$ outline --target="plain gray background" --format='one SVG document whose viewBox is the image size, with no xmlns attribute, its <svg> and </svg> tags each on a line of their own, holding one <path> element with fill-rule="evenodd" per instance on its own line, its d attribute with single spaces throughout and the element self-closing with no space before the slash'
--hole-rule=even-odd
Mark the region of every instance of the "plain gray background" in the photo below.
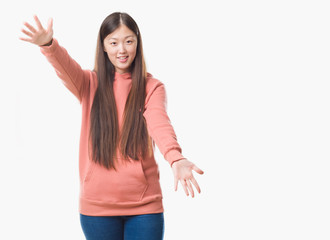
<svg viewBox="0 0 330 240">
<path fill-rule="evenodd" d="M 0 7 L 1 27 L 1 74 L 0 101 L 1 105 L 0 140 L 1 151 L 0 184 L 1 239 L 83 239 L 78 212 L 79 183 L 78 174 L 78 158 L 81 117 L 81 109 L 77 99 L 64 86 L 37 46 L 19 40 L 24 20 L 35 25 L 32 14 L 37 14 L 45 28 L 49 17 L 54 18 L 54 37 L 83 68 L 93 69 L 97 34 L 101 23 L 106 16 L 115 11 L 126 11 L 137 21 L 141 31 L 148 71 L 165 84 L 168 97 L 168 113 L 185 156 L 206 172 L 203 176 L 194 174 L 203 191 L 194 198 L 186 197 L 180 184 L 178 192 L 174 192 L 173 175 L 169 165 L 157 149 L 156 158 L 159 165 L 165 212 L 165 239 L 218 239 L 225 240 L 330 239 L 329 149 L 330 139 L 329 89 L 330 40 L 329 27 L 330 19 L 328 1 L 241 1 L 62 1 L 23 1 L 13 0 Z"/>
</svg>

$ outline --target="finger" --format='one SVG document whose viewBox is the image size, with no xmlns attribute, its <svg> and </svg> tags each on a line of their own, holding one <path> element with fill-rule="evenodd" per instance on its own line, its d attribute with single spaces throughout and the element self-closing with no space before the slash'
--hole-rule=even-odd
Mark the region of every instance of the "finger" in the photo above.
<svg viewBox="0 0 330 240">
<path fill-rule="evenodd" d="M 24 29 L 21 30 L 21 31 L 32 38 L 33 36 L 33 34 L 32 33 L 27 31 Z"/>
<path fill-rule="evenodd" d="M 27 42 L 31 42 L 31 39 L 20 37 L 19 38 L 19 39 Z"/>
<path fill-rule="evenodd" d="M 187 196 L 189 196 L 188 189 L 187 191 L 187 186 L 185 180 L 180 180 L 180 181 L 185 192 Z"/>
<path fill-rule="evenodd" d="M 24 25 L 29 28 L 31 32 L 36 33 L 37 32 L 35 28 L 28 23 L 26 22 L 24 22 Z"/>
<path fill-rule="evenodd" d="M 52 29 L 53 25 L 53 19 L 51 18 L 49 18 L 47 27 L 47 31 L 50 31 Z"/>
<path fill-rule="evenodd" d="M 176 179 L 175 177 L 174 184 L 175 191 L 177 191 L 178 181 L 177 177 Z"/>
<path fill-rule="evenodd" d="M 201 193 L 200 187 L 199 186 L 197 182 L 193 176 L 191 179 L 190 179 L 193 184 L 199 193 Z"/>
<path fill-rule="evenodd" d="M 194 192 L 191 184 L 189 180 L 186 180 L 186 182 L 188 186 L 188 188 L 190 192 L 192 197 L 194 197 Z"/>
<path fill-rule="evenodd" d="M 36 15 L 34 15 L 34 18 L 36 23 L 39 30 L 42 30 L 43 29 L 42 25 L 40 21 Z"/>
<path fill-rule="evenodd" d="M 195 165 L 193 166 L 193 170 L 200 174 L 204 174 L 204 172 Z"/>
</svg>

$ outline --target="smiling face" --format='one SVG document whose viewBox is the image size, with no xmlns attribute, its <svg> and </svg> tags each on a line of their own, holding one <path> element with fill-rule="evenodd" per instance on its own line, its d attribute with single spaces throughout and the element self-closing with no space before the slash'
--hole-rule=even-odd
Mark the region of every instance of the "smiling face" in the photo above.
<svg viewBox="0 0 330 240">
<path fill-rule="evenodd" d="M 134 32 L 129 29 L 128 27 L 123 24 L 121 24 L 116 30 L 111 33 L 105 38 L 103 42 L 104 46 L 104 50 L 107 54 L 109 59 L 114 66 L 116 71 L 121 74 L 124 73 L 129 72 L 131 65 L 135 58 L 136 54 L 137 42 L 137 38 Z"/>
</svg>

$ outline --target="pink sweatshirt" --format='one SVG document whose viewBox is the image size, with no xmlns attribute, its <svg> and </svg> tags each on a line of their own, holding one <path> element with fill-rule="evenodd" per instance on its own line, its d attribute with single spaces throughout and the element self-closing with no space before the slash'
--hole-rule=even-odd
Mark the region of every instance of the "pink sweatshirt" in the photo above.
<svg viewBox="0 0 330 240">
<path fill-rule="evenodd" d="M 40 50 L 55 69 L 57 75 L 61 78 L 64 85 L 74 94 L 81 104 L 82 110 L 82 118 L 79 151 L 79 175 L 80 179 L 79 212 L 84 215 L 99 216 L 133 215 L 163 212 L 162 193 L 159 180 L 159 173 L 158 166 L 154 157 L 155 142 L 160 151 L 171 166 L 173 162 L 184 158 L 180 147 L 177 141 L 176 135 L 166 111 L 166 106 L 167 102 L 164 84 L 148 73 L 146 91 L 147 93 L 145 103 L 144 116 L 146 120 L 148 132 L 152 139 L 152 150 L 150 155 L 141 161 L 133 161 L 129 163 L 118 161 L 117 165 L 118 171 L 109 170 L 91 161 L 88 155 L 88 138 L 91 108 L 98 82 L 96 73 L 90 70 L 82 69 L 80 65 L 73 59 L 69 55 L 65 48 L 59 45 L 57 39 L 53 38 L 53 43 L 49 46 L 41 46 Z M 124 111 L 126 100 L 130 90 L 131 84 L 131 73 L 118 74 L 116 71 L 114 85 L 114 93 L 117 106 L 119 124 L 121 125 L 123 121 L 122 116 Z"/>
</svg>

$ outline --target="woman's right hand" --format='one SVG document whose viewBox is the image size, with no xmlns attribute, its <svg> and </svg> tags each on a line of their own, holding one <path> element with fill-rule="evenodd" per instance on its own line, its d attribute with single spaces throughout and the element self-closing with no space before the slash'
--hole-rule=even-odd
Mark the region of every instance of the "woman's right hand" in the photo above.
<svg viewBox="0 0 330 240">
<path fill-rule="evenodd" d="M 39 46 L 47 45 L 51 45 L 50 44 L 53 38 L 53 20 L 51 17 L 48 21 L 48 25 L 47 29 L 44 29 L 41 24 L 37 16 L 35 15 L 34 14 L 34 18 L 37 25 L 37 30 L 27 22 L 24 22 L 24 24 L 30 31 L 30 32 L 24 29 L 21 29 L 22 32 L 26 34 L 26 35 L 31 38 L 27 38 L 19 37 L 20 40 L 26 41 L 35 44 Z"/>
</svg>

